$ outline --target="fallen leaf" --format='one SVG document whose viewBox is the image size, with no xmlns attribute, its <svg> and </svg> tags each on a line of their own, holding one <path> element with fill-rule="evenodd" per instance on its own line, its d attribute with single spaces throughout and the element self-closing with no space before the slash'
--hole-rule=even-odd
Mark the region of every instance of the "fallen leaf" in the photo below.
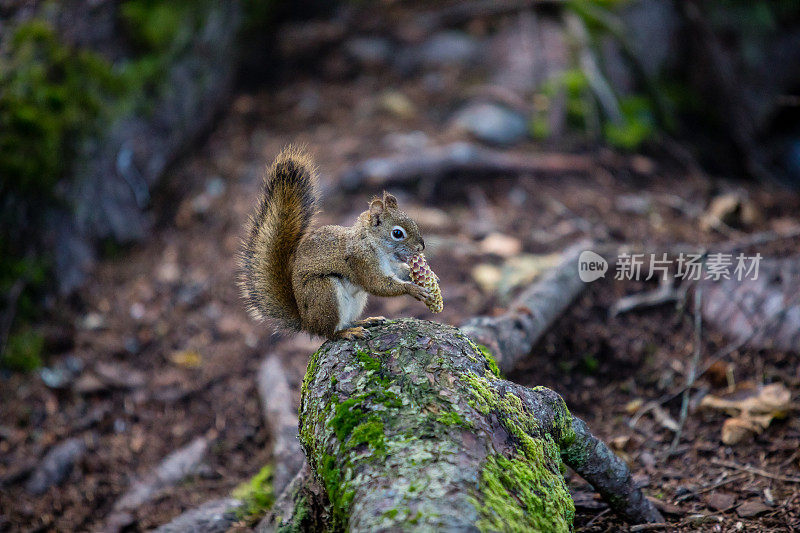
<svg viewBox="0 0 800 533">
<path fill-rule="evenodd" d="M 710 394 L 703 399 L 700 406 L 704 408 L 723 410 L 732 417 L 724 422 L 722 429 L 722 441 L 726 444 L 736 444 L 751 436 L 762 433 L 769 425 L 773 419 L 785 417 L 793 407 L 791 401 L 791 393 L 783 384 L 774 383 L 759 389 L 745 389 L 745 395 L 741 398 L 741 390 L 734 394 L 734 399 L 722 398 Z"/>
<path fill-rule="evenodd" d="M 759 215 L 755 206 L 752 201 L 742 195 L 735 193 L 727 193 L 718 196 L 712 199 L 706 212 L 701 216 L 700 221 L 701 228 L 706 231 L 714 228 L 718 228 L 726 226 L 734 226 L 738 227 L 750 225 L 759 220 Z"/>
<path fill-rule="evenodd" d="M 480 243 L 480 248 L 483 253 L 497 255 L 501 257 L 511 257 L 519 254 L 522 249 L 522 242 L 517 238 L 496 232 L 486 236 Z"/>
<path fill-rule="evenodd" d="M 169 358 L 171 362 L 181 367 L 194 369 L 199 368 L 202 364 L 202 358 L 201 354 L 194 350 L 180 350 L 172 353 Z"/>
<path fill-rule="evenodd" d="M 772 508 L 757 500 L 748 500 L 742 504 L 736 509 L 736 513 L 743 518 L 750 518 L 768 511 Z"/>
<path fill-rule="evenodd" d="M 502 275 L 500 267 L 488 264 L 478 264 L 472 270 L 472 277 L 484 292 L 491 293 L 495 291 L 502 277 Z"/>
<path fill-rule="evenodd" d="M 472 271 L 473 278 L 484 291 L 488 293 L 497 292 L 501 299 L 507 299 L 518 288 L 529 285 L 543 272 L 557 265 L 562 257 L 558 254 L 541 255 L 527 254 L 521 254 L 510 258 L 501 266 L 485 263 L 475 266 Z"/>
<path fill-rule="evenodd" d="M 717 511 L 724 511 L 733 507 L 736 502 L 736 495 L 725 492 L 712 492 L 704 497 L 706 505 L 710 508 Z"/>
<path fill-rule="evenodd" d="M 638 411 L 642 406 L 644 404 L 644 400 L 640 398 L 629 401 L 625 406 L 624 409 L 627 414 L 632 415 Z"/>
<path fill-rule="evenodd" d="M 627 449 L 630 442 L 630 437 L 625 435 L 621 436 L 615 437 L 609 441 L 611 448 L 617 451 L 623 451 Z"/>
</svg>

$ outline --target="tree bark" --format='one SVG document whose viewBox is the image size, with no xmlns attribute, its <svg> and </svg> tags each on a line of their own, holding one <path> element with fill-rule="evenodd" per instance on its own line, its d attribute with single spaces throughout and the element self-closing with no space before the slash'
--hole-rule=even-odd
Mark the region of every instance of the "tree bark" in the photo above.
<svg viewBox="0 0 800 533">
<path fill-rule="evenodd" d="M 311 470 L 329 500 L 328 511 L 331 528 L 356 531 L 435 530 L 461 531 L 496 530 L 569 531 L 574 515 L 574 505 L 561 472 L 563 461 L 598 489 L 614 510 L 633 523 L 662 521 L 660 514 L 633 483 L 627 466 L 591 434 L 584 423 L 571 415 L 559 394 L 542 387 L 528 388 L 499 378 L 493 358 L 454 327 L 406 318 L 370 328 L 365 340 L 327 342 L 312 356 L 303 385 L 300 412 L 300 437 Z"/>
</svg>

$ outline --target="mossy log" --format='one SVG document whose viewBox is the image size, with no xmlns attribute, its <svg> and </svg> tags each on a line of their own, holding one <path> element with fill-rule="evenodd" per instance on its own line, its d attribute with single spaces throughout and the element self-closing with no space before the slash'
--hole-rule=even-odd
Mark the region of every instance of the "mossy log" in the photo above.
<svg viewBox="0 0 800 533">
<path fill-rule="evenodd" d="M 411 530 L 570 531 L 575 508 L 562 474 L 563 464 L 569 465 L 595 487 L 614 510 L 633 523 L 662 521 L 658 512 L 633 483 L 627 466 L 590 433 L 582 421 L 572 416 L 560 395 L 544 387 L 529 388 L 501 379 L 491 355 L 454 327 L 406 318 L 370 328 L 364 340 L 326 342 L 311 358 L 302 389 L 300 413 L 300 437 L 313 477 L 329 501 L 326 507 L 327 527 L 334 530 L 367 531 Z M 298 506 L 268 529 L 303 528 L 304 520 L 319 513 L 307 507 L 308 498 L 297 497 Z M 291 489 L 302 495 L 302 486 Z"/>
</svg>

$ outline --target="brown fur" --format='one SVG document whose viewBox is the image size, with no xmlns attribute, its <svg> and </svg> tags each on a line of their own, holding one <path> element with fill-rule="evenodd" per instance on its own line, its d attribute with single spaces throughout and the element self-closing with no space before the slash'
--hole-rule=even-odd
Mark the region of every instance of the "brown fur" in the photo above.
<svg viewBox="0 0 800 533">
<path fill-rule="evenodd" d="M 396 198 L 388 193 L 371 201 L 369 209 L 360 215 L 354 227 L 326 226 L 309 230 L 316 200 L 314 193 L 316 179 L 313 165 L 304 154 L 290 148 L 280 154 L 266 176 L 263 193 L 251 222 L 241 255 L 242 276 L 239 283 L 253 317 L 275 319 L 284 327 L 330 338 L 354 334 L 353 326 L 365 303 L 366 293 L 382 296 L 396 296 L 408 294 L 421 301 L 428 297 L 425 289 L 410 282 L 405 260 L 425 247 L 415 222 L 399 209 Z M 392 238 L 392 230 L 400 225 L 406 236 L 400 240 Z"/>
<path fill-rule="evenodd" d="M 295 250 L 303 236 L 307 233 L 315 211 L 316 199 L 316 170 L 310 158 L 301 150 L 289 147 L 280 153 L 265 175 L 262 190 L 255 213 L 249 220 L 247 236 L 243 243 L 240 259 L 241 274 L 239 284 L 250 314 L 256 319 L 273 318 L 282 327 L 293 330 L 301 329 L 300 317 L 292 287 L 291 276 Z"/>
</svg>

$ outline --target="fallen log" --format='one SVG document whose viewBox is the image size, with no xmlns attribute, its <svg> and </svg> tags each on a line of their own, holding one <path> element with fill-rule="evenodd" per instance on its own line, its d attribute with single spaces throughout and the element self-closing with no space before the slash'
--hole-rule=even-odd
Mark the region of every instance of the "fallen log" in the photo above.
<svg viewBox="0 0 800 533">
<path fill-rule="evenodd" d="M 499 378 L 493 358 L 455 327 L 405 318 L 369 328 L 365 340 L 326 342 L 311 358 L 302 389 L 299 435 L 310 467 L 330 503 L 326 507 L 329 527 L 360 531 L 419 530 L 503 530 L 570 531 L 575 507 L 560 470 L 564 462 L 591 483 L 615 511 L 632 523 L 662 522 L 661 514 L 634 484 L 626 464 L 590 433 L 584 423 L 570 414 L 560 395 L 543 387 L 528 388 Z M 288 527 L 309 515 L 307 500 L 280 523 Z"/>
<path fill-rule="evenodd" d="M 589 173 L 596 161 L 591 157 L 579 154 L 557 153 L 533 153 L 511 152 L 487 148 L 464 142 L 456 142 L 448 145 L 426 148 L 415 152 L 389 157 L 368 159 L 345 171 L 338 180 L 345 189 L 353 190 L 365 187 L 378 188 L 426 179 L 432 183 L 448 175 L 480 175 L 507 176 L 525 173 L 540 174 Z"/>
</svg>

